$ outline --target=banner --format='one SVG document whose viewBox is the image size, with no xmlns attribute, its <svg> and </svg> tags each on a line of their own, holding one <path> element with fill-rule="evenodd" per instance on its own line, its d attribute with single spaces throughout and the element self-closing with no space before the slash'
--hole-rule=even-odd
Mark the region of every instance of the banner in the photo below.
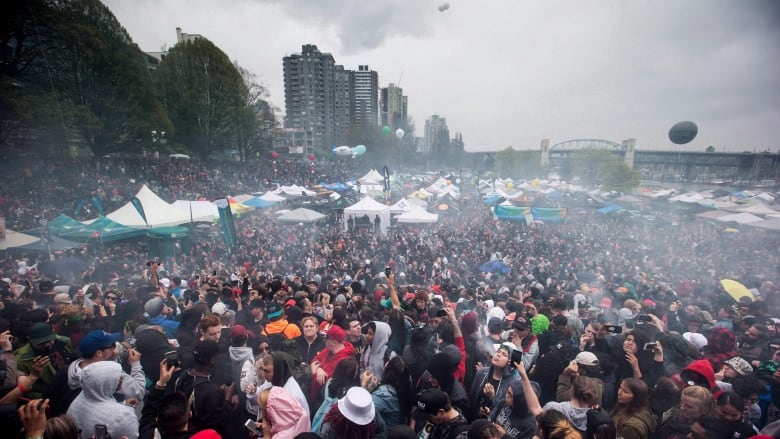
<svg viewBox="0 0 780 439">
<path fill-rule="evenodd" d="M 513 221 L 524 222 L 526 221 L 526 216 L 531 215 L 531 208 L 526 206 L 497 205 L 494 209 L 494 214 L 497 219 Z"/>
<path fill-rule="evenodd" d="M 98 212 L 99 217 L 100 216 L 105 216 L 105 211 L 103 203 L 101 198 L 97 195 L 93 195 L 91 198 L 91 202 L 92 204 Z"/>
<path fill-rule="evenodd" d="M 226 198 L 218 199 L 214 202 L 218 209 L 219 217 L 223 238 L 229 253 L 232 253 L 234 245 L 236 244 L 236 235 L 233 217 L 227 197 Z"/>
<path fill-rule="evenodd" d="M 138 198 L 134 196 L 130 200 L 130 201 L 136 209 L 144 221 L 148 228 L 148 223 L 143 206 L 141 202 Z"/>
<path fill-rule="evenodd" d="M 545 222 L 561 222 L 565 221 L 568 215 L 568 208 L 552 208 L 532 207 L 532 214 L 535 220 L 539 220 Z"/>
</svg>

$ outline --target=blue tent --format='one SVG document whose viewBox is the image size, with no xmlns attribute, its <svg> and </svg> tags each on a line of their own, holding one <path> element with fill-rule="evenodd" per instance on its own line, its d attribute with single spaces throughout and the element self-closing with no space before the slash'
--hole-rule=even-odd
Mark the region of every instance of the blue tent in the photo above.
<svg viewBox="0 0 780 439">
<path fill-rule="evenodd" d="M 272 206 L 276 204 L 275 202 L 264 200 L 259 197 L 254 197 L 243 202 L 244 205 L 260 209 L 267 208 Z"/>
<path fill-rule="evenodd" d="M 616 204 L 610 204 L 596 210 L 598 212 L 605 215 L 616 212 L 624 210 L 622 207 Z"/>
</svg>

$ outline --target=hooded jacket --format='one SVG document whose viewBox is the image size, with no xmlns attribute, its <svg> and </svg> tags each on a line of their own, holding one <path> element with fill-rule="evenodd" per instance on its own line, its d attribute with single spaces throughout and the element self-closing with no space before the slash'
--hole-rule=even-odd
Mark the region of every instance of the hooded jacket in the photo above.
<svg viewBox="0 0 780 439">
<path fill-rule="evenodd" d="M 477 371 L 469 393 L 470 406 L 474 414 L 474 419 L 476 419 L 479 412 L 481 399 L 483 394 L 483 389 L 488 380 L 489 374 L 492 374 L 492 366 L 486 366 Z M 504 399 L 508 388 L 513 382 L 518 380 L 514 375 L 512 370 L 508 366 L 503 368 L 501 378 L 492 400 L 491 409 L 491 415 Z"/>
<path fill-rule="evenodd" d="M 121 388 L 114 393 L 120 393 L 125 399 L 130 398 L 135 398 L 139 401 L 143 401 L 144 396 L 146 392 L 146 377 L 142 369 L 140 361 L 130 363 L 131 369 L 131 374 L 129 375 L 123 371 L 121 372 L 122 380 Z M 81 366 L 82 360 L 76 360 L 71 363 L 68 368 L 68 385 L 70 389 L 75 390 L 81 387 L 81 378 L 84 370 Z"/>
<path fill-rule="evenodd" d="M 266 407 L 266 412 L 271 423 L 271 431 L 273 439 L 291 439 L 301 433 L 310 432 L 310 421 L 309 416 L 297 400 L 288 392 L 282 388 L 275 386 L 271 388 Z"/>
<path fill-rule="evenodd" d="M 711 390 L 715 389 L 717 387 L 713 368 L 709 361 L 705 360 L 698 360 L 691 363 L 681 372 L 681 376 L 687 371 L 694 372 L 699 375 L 705 378 L 709 384 L 708 389 Z M 683 382 L 684 386 L 688 383 Z"/>
<path fill-rule="evenodd" d="M 126 436 L 130 439 L 134 439 L 138 437 L 139 426 L 135 411 L 130 407 L 116 401 L 113 396 L 116 391 L 122 372 L 121 366 L 117 362 L 101 361 L 90 365 L 82 370 L 81 381 L 82 391 L 73 402 L 67 412 L 74 420 L 81 431 L 80 435 L 81 439 L 90 439 L 94 434 L 94 424 L 106 424 L 109 435 L 116 438 Z"/>
<path fill-rule="evenodd" d="M 621 437 L 625 439 L 647 439 L 657 429 L 657 423 L 652 411 L 647 408 L 643 408 L 624 419 L 618 430 L 618 437 Z"/>
<path fill-rule="evenodd" d="M 294 362 L 293 358 L 288 354 L 284 352 L 272 352 L 272 357 L 274 370 L 272 379 L 270 384 L 274 386 L 282 387 L 296 399 L 303 408 L 309 418 L 310 417 L 309 406 L 308 402 L 300 386 L 293 376 Z"/>
<path fill-rule="evenodd" d="M 363 352 L 361 356 L 361 369 L 366 370 L 370 370 L 373 376 L 376 377 L 377 381 L 381 382 L 383 375 L 385 359 L 384 360 L 385 353 L 388 349 L 387 345 L 391 332 L 390 326 L 384 322 L 374 321 L 376 329 L 373 340 L 372 345 L 367 347 Z"/>
<path fill-rule="evenodd" d="M 243 391 L 248 383 L 246 374 L 254 363 L 254 356 L 251 348 L 247 347 L 241 347 L 229 346 L 228 351 L 234 382 L 237 382 L 241 389 L 236 389 L 236 392 L 239 396 L 240 401 L 246 405 L 246 395 Z"/>
</svg>

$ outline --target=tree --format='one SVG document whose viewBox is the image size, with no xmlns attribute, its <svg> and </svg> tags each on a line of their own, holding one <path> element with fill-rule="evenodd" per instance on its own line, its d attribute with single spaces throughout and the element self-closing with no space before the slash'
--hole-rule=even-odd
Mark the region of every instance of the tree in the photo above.
<svg viewBox="0 0 780 439">
<path fill-rule="evenodd" d="M 495 170 L 498 175 L 505 178 L 531 178 L 538 177 L 544 174 L 544 170 L 540 167 L 540 161 L 539 152 L 530 150 L 516 151 L 511 146 L 505 149 L 496 153 L 495 162 Z"/>
<path fill-rule="evenodd" d="M 235 64 L 236 68 L 241 75 L 244 85 L 242 100 L 237 113 L 236 143 L 241 161 L 245 161 L 254 153 L 258 156 L 261 150 L 270 151 L 272 144 L 272 129 L 280 125 L 275 117 L 275 108 L 266 100 L 269 95 L 267 89 L 257 82 L 255 74 Z"/>
<path fill-rule="evenodd" d="M 256 109 L 247 109 L 247 98 L 250 94 L 239 71 L 224 53 L 208 40 L 203 37 L 190 41 L 180 42 L 170 50 L 154 74 L 156 86 L 162 103 L 176 129 L 175 141 L 184 144 L 191 153 L 205 159 L 211 154 L 235 147 L 235 142 L 239 132 L 244 132 L 238 128 L 242 122 L 249 124 L 246 110 L 250 113 Z"/>
<path fill-rule="evenodd" d="M 637 187 L 639 183 L 639 175 L 629 167 L 622 158 L 604 150 L 589 150 L 575 153 L 567 159 L 562 169 L 566 169 L 564 178 L 579 177 L 585 185 L 601 186 L 605 189 L 620 191 L 626 191 Z"/>
<path fill-rule="evenodd" d="M 2 42 L 14 48 L 3 60 L 1 88 L 5 97 L 2 127 L 12 129 L 16 133 L 7 132 L 6 138 L 27 139 L 44 146 L 49 152 L 76 144 L 86 145 L 95 155 L 141 148 L 152 128 L 170 130 L 170 124 L 154 93 L 144 57 L 107 7 L 97 0 L 31 1 L 29 8 L 17 7 L 20 2 L 12 0 L 9 7 L 11 16 L 0 30 Z"/>
</svg>

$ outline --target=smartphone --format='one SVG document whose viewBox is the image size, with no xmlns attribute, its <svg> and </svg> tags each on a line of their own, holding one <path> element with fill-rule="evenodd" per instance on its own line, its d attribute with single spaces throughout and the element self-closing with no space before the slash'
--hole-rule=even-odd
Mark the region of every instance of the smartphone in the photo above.
<svg viewBox="0 0 780 439">
<path fill-rule="evenodd" d="M 652 321 L 651 317 L 647 314 L 640 314 L 636 316 L 635 320 L 636 324 L 640 324 L 651 323 Z"/>
<path fill-rule="evenodd" d="M 622 332 L 622 327 L 618 325 L 604 325 L 605 328 L 608 333 L 617 334 L 623 333 Z"/>
<path fill-rule="evenodd" d="M 657 343 L 655 342 L 650 342 L 644 344 L 643 350 L 648 351 L 652 351 L 657 347 Z"/>
<path fill-rule="evenodd" d="M 439 309 L 436 313 L 436 317 L 447 317 L 447 313 L 445 309 Z"/>
<path fill-rule="evenodd" d="M 263 437 L 263 433 L 255 426 L 255 422 L 251 419 L 247 419 L 244 425 L 247 429 L 254 433 L 258 438 L 262 438 Z"/>
<path fill-rule="evenodd" d="M 164 354 L 164 357 L 166 362 L 166 366 L 171 367 L 171 366 L 175 367 L 179 367 L 180 366 L 180 362 L 177 351 L 173 350 L 174 351 L 169 351 Z"/>
<path fill-rule="evenodd" d="M 625 325 L 627 329 L 634 329 L 635 327 L 635 320 L 632 318 L 626 318 L 625 321 Z"/>
<path fill-rule="evenodd" d="M 94 426 L 95 432 L 95 439 L 107 439 L 108 435 L 107 433 L 107 429 L 106 425 L 102 424 L 95 424 L 95 428 Z"/>
<path fill-rule="evenodd" d="M 389 267 L 385 267 L 385 273 L 386 277 L 390 277 L 392 273 L 392 271 L 390 267 L 388 266 Z"/>
<path fill-rule="evenodd" d="M 521 362 L 523 358 L 523 352 L 524 351 L 516 349 L 512 351 L 511 356 L 511 366 L 514 367 L 514 364 L 517 363 Z"/>
</svg>

